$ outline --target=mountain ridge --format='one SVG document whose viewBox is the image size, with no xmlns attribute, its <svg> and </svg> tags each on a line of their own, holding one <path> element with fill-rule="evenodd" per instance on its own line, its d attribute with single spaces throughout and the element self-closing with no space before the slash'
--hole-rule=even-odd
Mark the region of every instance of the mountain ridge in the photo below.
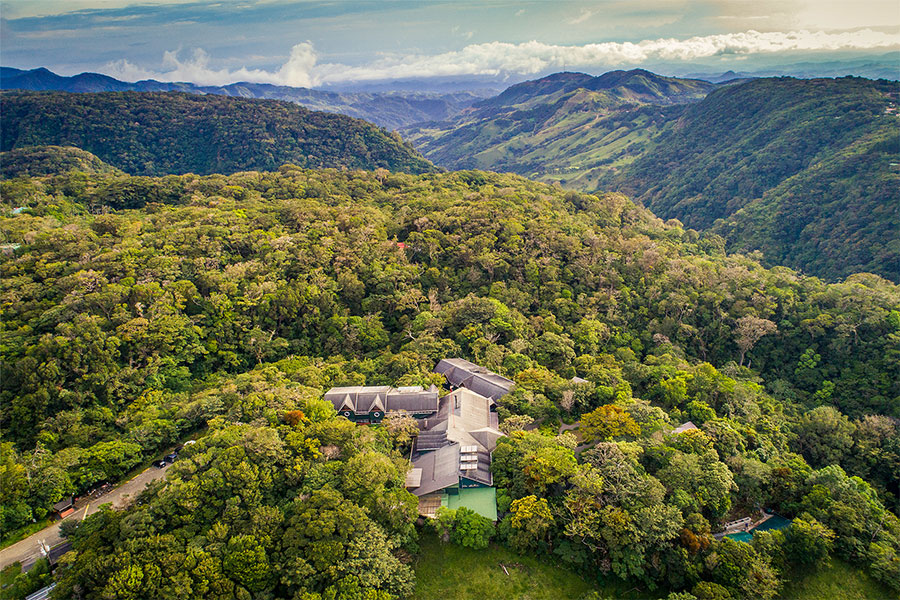
<svg viewBox="0 0 900 600">
<path fill-rule="evenodd" d="M 221 86 L 206 86 L 185 82 L 163 82 L 150 79 L 133 82 L 125 82 L 106 75 L 88 72 L 68 77 L 58 75 L 43 67 L 31 70 L 24 70 L 0 66 L 0 89 L 22 89 L 36 91 L 64 91 L 80 93 L 119 91 L 158 92 L 181 92 L 205 95 L 217 95 L 290 101 L 310 109 L 335 112 L 356 118 L 361 118 L 392 129 L 418 121 L 449 118 L 481 97 L 474 92 L 451 92 L 443 93 L 421 92 L 340 92 L 260 83 L 236 82 Z"/>
<path fill-rule="evenodd" d="M 630 195 L 664 219 L 676 218 L 688 227 L 722 234 L 732 251 L 762 251 L 767 265 L 784 264 L 834 281 L 863 269 L 900 282 L 900 247 L 883 238 L 900 229 L 900 223 L 888 207 L 900 201 L 891 186 L 900 187 L 890 162 L 900 163 L 896 140 L 900 93 L 895 82 L 860 78 L 820 79 L 768 78 L 732 80 L 721 84 L 662 77 L 643 70 L 613 71 L 597 78 L 575 73 L 562 73 L 513 86 L 496 97 L 476 103 L 449 122 L 416 124 L 400 130 L 424 155 L 443 167 L 509 171 L 580 191 L 613 190 Z"/>
<path fill-rule="evenodd" d="M 0 150 L 6 151 L 27 146 L 43 145 L 74 146 L 92 153 L 104 161 L 133 175 L 142 175 L 230 173 L 247 170 L 275 170 L 287 162 L 306 167 L 352 168 L 373 170 L 379 168 L 417 173 L 435 171 L 435 167 L 396 135 L 367 122 L 340 114 L 312 111 L 291 102 L 181 93 L 139 92 L 112 92 L 92 93 L 4 91 L 2 95 L 4 111 L 4 126 L 0 135 Z"/>
<path fill-rule="evenodd" d="M 477 102 L 449 121 L 417 124 L 399 130 L 427 157 L 446 168 L 474 168 L 509 171 L 544 181 L 561 179 L 560 173 L 585 171 L 599 164 L 613 163 L 628 159 L 628 154 L 646 142 L 669 118 L 664 115 L 670 108 L 701 99 L 717 85 L 699 80 L 686 80 L 660 76 L 641 69 L 628 71 L 614 71 L 595 77 L 581 73 L 564 73 L 514 85 L 496 97 Z"/>
</svg>

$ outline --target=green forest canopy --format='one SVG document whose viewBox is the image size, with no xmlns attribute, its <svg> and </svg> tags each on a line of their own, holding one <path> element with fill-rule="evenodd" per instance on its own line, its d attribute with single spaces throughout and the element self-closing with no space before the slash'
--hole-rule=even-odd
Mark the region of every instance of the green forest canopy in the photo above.
<svg viewBox="0 0 900 600">
<path fill-rule="evenodd" d="M 179 93 L 107 92 L 103 93 L 27 92 L 2 92 L 3 127 L 0 133 L 0 147 L 4 151 L 30 146 L 54 145 L 78 147 L 133 175 L 145 175 L 230 173 L 247 170 L 273 170 L 288 162 L 305 167 L 362 168 L 423 173 L 436 169 L 397 135 L 361 120 L 337 114 L 311 111 L 289 102 Z"/>
<path fill-rule="evenodd" d="M 97 513 L 71 534 L 77 553 L 61 571 L 57 597 L 120 598 L 234 597 L 335 598 L 360 593 L 384 599 L 410 593 L 414 579 L 404 560 L 416 552 L 415 498 L 402 488 L 406 463 L 388 432 L 339 419 L 320 394 L 333 385 L 443 383 L 431 370 L 442 357 L 465 356 L 516 380 L 516 391 L 500 400 L 501 419 L 522 415 L 546 421 L 589 414 L 597 444 L 576 459 L 574 438 L 511 428 L 493 456 L 501 519 L 493 536 L 515 550 L 554 557 L 585 573 L 607 573 L 656 591 L 723 589 L 733 597 L 773 598 L 783 572 L 834 553 L 862 565 L 886 585 L 900 581 L 900 524 L 898 520 L 900 291 L 876 275 L 859 275 L 834 285 L 722 251 L 722 240 L 663 222 L 620 195 L 568 192 L 513 176 L 472 171 L 442 174 L 312 170 L 286 165 L 277 172 L 150 177 L 78 172 L 3 180 L 0 231 L 7 243 L 22 245 L 0 256 L 3 296 L 2 350 L 5 369 L 0 398 L 4 437 L 0 467 L 4 532 L 44 514 L 54 501 L 125 473 L 192 431 L 208 431 L 131 510 Z M 710 532 L 732 514 L 766 505 L 798 520 L 785 533 L 759 534 L 752 545 L 712 539 Z M 674 436 L 663 434 L 689 418 L 700 430 Z"/>
<path fill-rule="evenodd" d="M 640 70 L 608 73 L 598 78 L 567 72 L 519 84 L 446 122 L 417 124 L 401 130 L 429 159 L 446 168 L 475 168 L 513 172 L 583 191 L 616 190 L 635 198 L 664 219 L 677 218 L 690 228 L 715 231 L 724 237 L 730 251 L 761 251 L 766 265 L 781 264 L 833 281 L 860 272 L 872 272 L 900 283 L 900 217 L 895 209 L 900 200 L 900 138 L 898 132 L 900 93 L 897 82 L 859 78 L 821 79 L 765 78 L 716 86 L 694 80 L 667 78 Z"/>
</svg>

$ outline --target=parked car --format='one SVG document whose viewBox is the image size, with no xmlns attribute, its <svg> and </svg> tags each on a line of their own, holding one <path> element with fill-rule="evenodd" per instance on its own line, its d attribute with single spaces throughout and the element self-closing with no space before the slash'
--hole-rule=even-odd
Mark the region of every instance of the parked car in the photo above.
<svg viewBox="0 0 900 600">
<path fill-rule="evenodd" d="M 168 463 L 164 460 L 153 461 L 153 466 L 157 468 L 164 468 Z"/>
<path fill-rule="evenodd" d="M 178 455 L 177 452 L 174 452 L 169 454 L 164 457 L 164 460 L 170 463 L 172 463 L 176 460 Z"/>
</svg>

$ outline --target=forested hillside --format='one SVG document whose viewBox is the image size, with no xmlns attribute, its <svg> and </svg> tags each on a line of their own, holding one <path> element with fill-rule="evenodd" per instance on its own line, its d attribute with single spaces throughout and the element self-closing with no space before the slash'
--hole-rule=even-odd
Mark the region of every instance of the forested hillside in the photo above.
<svg viewBox="0 0 900 600">
<path fill-rule="evenodd" d="M 896 164 L 900 161 L 898 100 L 900 93 L 897 82 L 847 78 L 832 80 L 799 80 L 783 78 L 758 80 L 715 91 L 702 102 L 685 108 L 676 125 L 660 135 L 646 153 L 620 172 L 601 180 L 601 184 L 632 194 L 662 218 L 678 218 L 687 226 L 705 230 L 720 218 L 727 220 L 715 230 L 726 235 L 731 248 L 762 251 L 768 262 L 794 266 L 833 280 L 866 269 L 900 282 L 900 248 L 896 243 L 900 219 L 895 208 L 900 200 L 900 178 Z M 733 220 L 728 217 L 745 207 Z"/>
<path fill-rule="evenodd" d="M 434 162 L 448 168 L 478 168 L 512 172 L 538 179 L 560 181 L 581 189 L 592 188 L 587 171 L 601 165 L 620 165 L 639 154 L 647 141 L 671 118 L 661 107 L 699 101 L 715 86 L 707 81 L 667 78 L 642 70 L 609 72 L 599 77 L 578 73 L 559 73 L 537 80 L 514 85 L 496 97 L 479 102 L 450 121 L 417 124 L 401 129 L 401 133 Z"/>
<path fill-rule="evenodd" d="M 715 223 L 711 230 L 727 239 L 729 250 L 740 252 L 761 250 L 769 263 L 789 265 L 831 279 L 843 278 L 858 272 L 878 273 L 894 281 L 900 281 L 900 157 L 900 120 L 878 132 L 861 138 L 786 180 L 736 212 Z"/>
<path fill-rule="evenodd" d="M 287 102 L 172 93 L 115 92 L 91 94 L 77 94 L 58 92 L 4 92 L 1 97 L 3 109 L 3 127 L 0 133 L 0 147 L 5 151 L 35 145 L 74 146 L 90 152 L 112 165 L 134 175 L 143 175 L 231 173 L 246 170 L 274 170 L 286 162 L 304 167 L 377 168 L 417 173 L 432 171 L 434 167 L 397 136 L 368 123 L 341 115 L 311 111 Z"/>
<path fill-rule="evenodd" d="M 31 177 L 60 174 L 72 171 L 77 171 L 85 173 L 111 174 L 116 173 L 124 176 L 124 173 L 104 162 L 91 153 L 72 146 L 28 146 L 3 153 L 0 163 L 0 172 L 3 178 Z"/>
<path fill-rule="evenodd" d="M 0 256 L 3 289 L 0 494 L 4 532 L 28 522 L 63 496 L 119 476 L 190 433 L 204 432 L 160 483 L 127 512 L 100 512 L 69 532 L 76 551 L 59 569 L 56 598 L 280 598 L 409 597 L 414 579 L 407 565 L 416 557 L 415 499 L 403 487 L 408 441 L 389 427 L 361 427 L 338 417 L 320 394 L 333 385 L 443 383 L 431 370 L 441 357 L 464 356 L 517 381 L 515 391 L 500 400 L 501 427 L 508 433 L 493 454 L 500 518 L 496 528 L 463 512 L 447 513 L 431 525 L 454 542 L 478 548 L 490 537 L 518 551 L 562 562 L 583 574 L 624 578 L 651 597 L 688 589 L 697 597 L 773 598 L 791 572 L 817 569 L 833 552 L 895 588 L 900 578 L 900 520 L 896 517 L 900 463 L 900 289 L 875 275 L 859 275 L 834 285 L 723 252 L 720 242 L 658 219 L 620 195 L 568 192 L 512 176 L 472 171 L 422 174 L 282 168 L 277 172 L 155 178 L 81 172 L 3 180 L 0 230 L 5 243 L 21 245 Z M 754 511 L 765 506 L 796 520 L 788 529 L 755 535 L 752 544 L 711 537 L 722 522 Z M 559 418 L 580 419 L 588 449 L 578 455 L 573 434 L 556 435 Z M 680 435 L 669 432 L 688 419 L 699 427 Z M 540 430 L 522 431 L 530 419 L 543 420 Z"/>
<path fill-rule="evenodd" d="M 451 122 L 414 125 L 401 131 L 430 159 L 448 168 L 480 168 L 518 173 L 583 191 L 616 190 L 634 197 L 664 219 L 677 218 L 690 228 L 715 231 L 725 237 L 730 251 L 761 251 L 767 265 L 783 264 L 833 281 L 861 271 L 873 272 L 900 283 L 900 216 L 895 208 L 900 202 L 900 88 L 896 82 L 855 78 L 805 80 L 770 78 L 714 86 L 705 82 L 664 78 L 643 71 L 612 72 L 598 78 L 568 72 L 517 85 L 495 98 L 480 103 Z"/>
<path fill-rule="evenodd" d="M 433 93 L 428 92 L 342 93 L 305 88 L 245 82 L 238 82 L 222 86 L 204 86 L 183 82 L 163 82 L 152 80 L 127 82 L 97 73 L 83 73 L 70 77 L 60 76 L 44 68 L 29 70 L 0 67 L 0 89 L 18 89 L 36 91 L 98 92 L 127 91 L 154 92 L 180 92 L 290 101 L 312 110 L 335 112 L 366 120 L 391 129 L 422 121 L 439 120 L 450 118 L 482 97 L 471 92 Z"/>
</svg>

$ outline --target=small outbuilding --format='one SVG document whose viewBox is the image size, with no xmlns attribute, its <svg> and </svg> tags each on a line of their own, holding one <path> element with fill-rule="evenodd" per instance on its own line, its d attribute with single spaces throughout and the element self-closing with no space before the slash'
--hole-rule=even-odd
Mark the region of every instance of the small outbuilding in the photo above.
<svg viewBox="0 0 900 600">
<path fill-rule="evenodd" d="M 673 430 L 671 434 L 679 434 L 689 430 L 693 430 L 698 429 L 691 421 L 688 421 Z"/>
<path fill-rule="evenodd" d="M 64 518 L 74 513 L 75 510 L 74 505 L 74 496 L 60 501 L 53 505 L 53 512 L 60 518 Z"/>
</svg>

